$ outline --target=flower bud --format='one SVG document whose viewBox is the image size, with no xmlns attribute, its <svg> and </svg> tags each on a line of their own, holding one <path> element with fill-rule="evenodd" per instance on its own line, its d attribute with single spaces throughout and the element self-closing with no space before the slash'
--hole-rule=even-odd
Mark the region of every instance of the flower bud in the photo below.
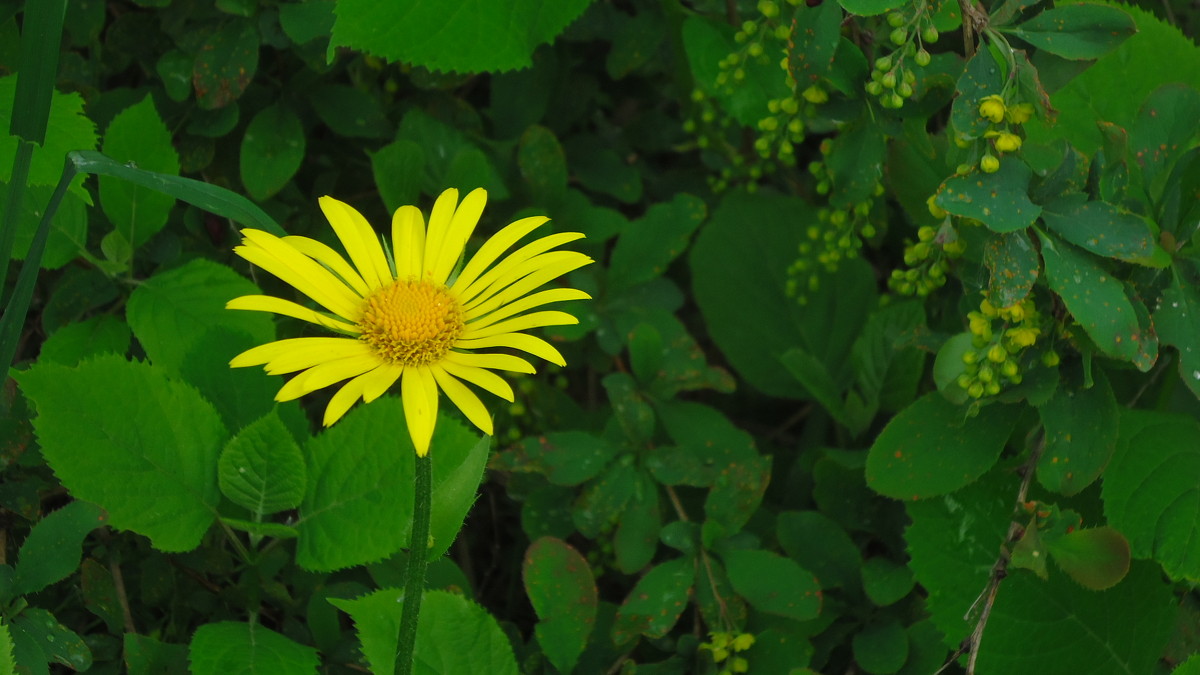
<svg viewBox="0 0 1200 675">
<path fill-rule="evenodd" d="M 979 110 L 979 115 L 993 123 L 1000 123 L 1004 118 L 1006 108 L 1002 98 L 998 95 L 990 95 L 981 99 Z"/>
</svg>

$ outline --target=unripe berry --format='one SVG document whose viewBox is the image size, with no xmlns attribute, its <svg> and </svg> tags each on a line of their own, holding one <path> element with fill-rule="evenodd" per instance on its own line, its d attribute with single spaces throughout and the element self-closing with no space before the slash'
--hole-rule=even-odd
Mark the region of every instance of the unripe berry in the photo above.
<svg viewBox="0 0 1200 675">
<path fill-rule="evenodd" d="M 914 92 L 913 88 L 910 84 L 906 82 L 902 82 L 897 89 L 897 93 L 904 98 L 908 98 L 912 96 Z"/>
<path fill-rule="evenodd" d="M 922 48 L 914 55 L 914 61 L 920 66 L 924 67 L 929 65 L 931 61 L 931 56 L 929 52 Z"/>
<path fill-rule="evenodd" d="M 939 40 L 939 31 L 931 24 L 925 27 L 921 33 L 921 37 L 924 42 L 935 43 Z"/>
<path fill-rule="evenodd" d="M 985 385 L 985 392 L 987 395 L 994 396 L 999 394 L 1001 390 L 1000 384 L 996 381 L 992 381 Z"/>
<path fill-rule="evenodd" d="M 904 102 L 902 97 L 898 93 L 893 92 L 889 97 L 889 102 L 891 108 L 897 109 L 902 107 Z"/>
<path fill-rule="evenodd" d="M 898 27 L 891 32 L 889 37 L 892 43 L 898 46 L 903 45 L 907 40 L 907 32 L 903 27 Z"/>
<path fill-rule="evenodd" d="M 1021 138 L 1015 134 L 1004 132 L 995 137 L 994 144 L 998 152 L 1011 152 L 1019 149 L 1022 144 Z"/>
<path fill-rule="evenodd" d="M 789 115 L 795 115 L 799 109 L 799 103 L 793 96 L 782 100 L 779 104 L 779 108 L 785 113 Z"/>
<path fill-rule="evenodd" d="M 883 90 L 883 86 L 878 82 L 876 81 L 866 82 L 865 89 L 869 95 L 876 96 L 882 95 Z"/>
<path fill-rule="evenodd" d="M 1008 359 L 1008 353 L 1000 344 L 994 344 L 989 350 L 987 354 L 988 359 L 993 362 L 998 364 L 1003 363 Z"/>
<path fill-rule="evenodd" d="M 761 14 L 767 18 L 773 18 L 779 15 L 779 6 L 772 0 L 760 0 L 758 4 L 758 8 Z"/>
<path fill-rule="evenodd" d="M 776 39 L 781 41 L 789 39 L 791 36 L 791 27 L 788 25 L 779 25 L 774 30 L 774 35 Z"/>
<path fill-rule="evenodd" d="M 999 159 L 989 154 L 985 154 L 981 159 L 979 165 L 981 170 L 986 173 L 995 173 L 1000 167 Z"/>
<path fill-rule="evenodd" d="M 1056 351 L 1050 350 L 1042 355 L 1041 360 L 1044 365 L 1048 367 L 1054 367 L 1060 363 L 1060 358 Z"/>
<path fill-rule="evenodd" d="M 888 89 L 893 89 L 896 85 L 896 78 L 894 72 L 888 72 L 882 76 L 880 82 L 882 86 Z"/>
<path fill-rule="evenodd" d="M 971 384 L 973 380 L 969 375 L 964 373 L 957 376 L 955 381 L 958 386 L 966 390 Z"/>
<path fill-rule="evenodd" d="M 984 384 L 979 381 L 972 383 L 968 389 L 968 394 L 973 398 L 977 399 L 982 397 L 984 393 Z"/>
<path fill-rule="evenodd" d="M 1000 366 L 1001 373 L 1007 378 L 1011 379 L 1019 373 L 1019 366 L 1014 360 L 1007 360 Z"/>
<path fill-rule="evenodd" d="M 892 64 L 892 60 L 890 56 L 884 56 L 876 59 L 875 64 L 875 69 L 884 72 L 891 70 Z"/>
<path fill-rule="evenodd" d="M 887 22 L 891 27 L 895 28 L 903 26 L 905 24 L 906 20 L 905 16 L 899 12 L 893 12 L 887 15 Z"/>
<path fill-rule="evenodd" d="M 748 54 L 753 57 L 757 57 L 763 54 L 763 49 L 762 44 L 758 42 L 754 42 L 749 45 L 747 49 Z"/>
</svg>

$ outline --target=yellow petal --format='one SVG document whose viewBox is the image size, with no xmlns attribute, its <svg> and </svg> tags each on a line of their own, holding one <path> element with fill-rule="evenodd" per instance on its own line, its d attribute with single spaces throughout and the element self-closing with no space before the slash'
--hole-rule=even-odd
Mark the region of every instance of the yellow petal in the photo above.
<svg viewBox="0 0 1200 675">
<path fill-rule="evenodd" d="M 360 298 L 330 271 L 273 235 L 253 230 L 244 230 L 246 244 L 234 248 L 235 253 L 279 278 L 314 300 L 330 311 L 351 321 L 358 321 Z"/>
<path fill-rule="evenodd" d="M 523 287 L 533 284 L 542 285 L 538 279 L 533 279 L 529 285 L 525 283 L 534 275 L 530 275 L 516 284 L 512 285 L 478 306 L 468 309 L 464 314 L 465 320 L 476 327 L 480 327 L 538 306 L 558 302 L 591 299 L 590 295 L 582 290 L 567 288 L 553 288 L 522 297 L 527 291 Z"/>
<path fill-rule="evenodd" d="M 346 204 L 331 197 L 323 196 L 318 200 L 321 208 L 368 287 L 373 290 L 392 281 L 391 272 L 377 235 L 372 227 L 358 211 Z"/>
<path fill-rule="evenodd" d="M 358 376 L 378 366 L 380 362 L 378 356 L 371 354 L 347 357 L 321 363 L 297 375 L 290 380 L 277 392 L 275 400 L 280 401 L 291 400 L 346 379 Z"/>
<path fill-rule="evenodd" d="M 468 387 L 439 367 L 434 366 L 430 369 L 437 383 L 454 405 L 460 409 L 467 418 L 481 430 L 488 435 L 493 435 L 493 419 L 482 402 Z"/>
<path fill-rule="evenodd" d="M 341 343 L 350 342 L 356 343 L 359 341 L 346 338 L 330 337 L 303 337 L 280 340 L 263 344 L 250 349 L 236 356 L 230 363 L 230 367 L 245 367 L 265 364 L 299 350 L 318 349 L 338 349 Z"/>
<path fill-rule="evenodd" d="M 428 454 L 436 420 L 438 404 L 438 388 L 428 366 L 406 368 L 401 379 L 402 399 L 407 425 L 418 457 L 422 457 Z"/>
<path fill-rule="evenodd" d="M 506 320 L 477 330 L 468 325 L 461 338 L 468 339 L 486 337 L 508 332 L 516 332 L 538 327 L 561 325 L 573 325 L 578 323 L 578 319 L 570 314 L 558 311 L 540 311 Z"/>
<path fill-rule="evenodd" d="M 393 254 L 396 265 L 396 278 L 400 279 L 421 278 L 425 249 L 425 223 L 420 210 L 413 206 L 401 206 L 393 215 L 392 227 L 393 245 Z"/>
<path fill-rule="evenodd" d="M 545 341 L 534 336 L 521 333 L 505 333 L 484 338 L 480 338 L 456 341 L 455 347 L 462 349 L 479 349 L 497 347 L 502 347 L 521 350 L 560 366 L 566 366 L 565 360 L 558 350 Z"/>
<path fill-rule="evenodd" d="M 322 421 L 323 427 L 328 427 L 340 419 L 361 396 L 365 379 L 371 374 L 368 372 L 349 381 L 334 394 L 327 406 Z"/>
<path fill-rule="evenodd" d="M 365 296 L 370 292 L 361 275 L 339 254 L 332 248 L 321 242 L 307 237 L 297 236 L 288 236 L 281 239 L 302 253 L 314 259 L 328 268 L 339 277 L 360 296 Z"/>
<path fill-rule="evenodd" d="M 487 240 L 467 263 L 451 288 L 457 291 L 468 288 L 501 254 L 526 235 L 549 220 L 541 215 L 522 219 L 509 224 Z"/>
<path fill-rule="evenodd" d="M 291 301 L 271 296 L 259 295 L 250 295 L 232 299 L 225 304 L 227 309 L 270 312 L 299 319 L 340 332 L 357 334 L 362 331 L 354 324 L 345 322 L 325 315 Z"/>
<path fill-rule="evenodd" d="M 436 201 L 430 215 L 426 238 L 426 244 L 422 274 L 430 274 L 434 263 L 440 251 L 451 224 L 458 200 L 458 189 L 451 188 L 443 191 Z"/>
<path fill-rule="evenodd" d="M 507 354 L 493 353 L 471 353 L 450 351 L 446 355 L 443 360 L 463 366 L 524 373 L 531 374 L 536 372 L 532 365 L 520 357 Z"/>
<path fill-rule="evenodd" d="M 525 270 L 517 278 L 524 276 L 538 267 L 537 261 L 550 260 L 558 260 L 569 253 L 590 261 L 584 254 L 570 251 L 545 252 L 555 247 L 583 237 L 578 233 L 562 233 L 539 239 L 515 251 L 506 257 L 468 286 L 460 287 L 456 284 L 455 289 L 463 303 L 469 303 L 474 297 L 490 287 L 494 287 L 497 279 L 504 278 L 513 279 L 518 270 Z"/>
<path fill-rule="evenodd" d="M 385 363 L 385 364 L 365 375 L 366 379 L 363 395 L 363 400 L 368 403 L 372 402 L 388 390 L 402 374 L 404 367 L 393 363 Z"/>
<path fill-rule="evenodd" d="M 486 203 L 487 193 L 481 188 L 477 188 L 468 194 L 458 206 L 438 249 L 429 251 L 433 258 L 425 262 L 432 275 L 430 280 L 435 284 L 444 284 L 450 273 L 462 255 L 466 245 L 479 220 Z"/>
<path fill-rule="evenodd" d="M 497 277 L 489 287 L 478 294 L 469 302 L 463 303 L 466 310 L 474 310 L 485 305 L 496 306 L 491 303 L 498 297 L 497 304 L 510 301 L 551 280 L 594 262 L 588 256 L 572 251 L 555 251 L 540 255 L 510 269 L 504 274 Z"/>
<path fill-rule="evenodd" d="M 277 375 L 306 370 L 322 363 L 357 356 L 366 356 L 374 354 L 370 346 L 356 339 L 344 338 L 298 338 L 297 341 L 310 341 L 297 345 L 286 353 L 277 356 L 266 363 L 265 370 L 268 374 Z"/>
<path fill-rule="evenodd" d="M 437 365 L 449 374 L 459 379 L 464 380 L 510 402 L 514 401 L 514 394 L 510 386 L 503 378 L 490 371 L 477 367 L 461 365 L 449 360 L 444 360 Z"/>
</svg>

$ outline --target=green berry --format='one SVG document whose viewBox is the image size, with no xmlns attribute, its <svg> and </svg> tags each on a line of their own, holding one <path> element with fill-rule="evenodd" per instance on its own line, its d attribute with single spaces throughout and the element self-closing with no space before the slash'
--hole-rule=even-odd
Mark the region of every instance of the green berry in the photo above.
<svg viewBox="0 0 1200 675">
<path fill-rule="evenodd" d="M 921 34 L 921 37 L 924 42 L 935 43 L 939 40 L 939 31 L 931 24 L 924 28 Z"/>
<path fill-rule="evenodd" d="M 914 61 L 920 66 L 924 67 L 929 65 L 931 61 L 931 56 L 929 52 L 922 48 L 914 55 Z"/>
<path fill-rule="evenodd" d="M 882 72 L 886 72 L 892 69 L 892 60 L 890 56 L 883 56 L 875 60 L 875 69 Z"/>
<path fill-rule="evenodd" d="M 903 27 L 898 27 L 891 32 L 889 37 L 892 43 L 898 46 L 905 44 L 908 36 L 907 32 Z"/>
<path fill-rule="evenodd" d="M 881 79 L 880 83 L 884 88 L 891 89 L 895 88 L 896 84 L 896 75 L 892 72 L 887 72 Z"/>
<path fill-rule="evenodd" d="M 906 22 L 906 18 L 901 12 L 893 12 L 887 15 L 887 22 L 891 27 L 895 28 L 903 26 Z"/>
</svg>

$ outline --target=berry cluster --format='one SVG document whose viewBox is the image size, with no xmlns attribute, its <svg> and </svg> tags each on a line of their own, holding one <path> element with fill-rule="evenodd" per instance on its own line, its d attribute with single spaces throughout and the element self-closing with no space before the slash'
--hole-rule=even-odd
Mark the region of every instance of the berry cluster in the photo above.
<svg viewBox="0 0 1200 675">
<path fill-rule="evenodd" d="M 1006 384 L 1019 385 L 1022 380 L 1022 360 L 1028 349 L 1034 345 L 1043 334 L 1043 318 L 1036 308 L 1032 298 L 1026 299 L 1007 308 L 997 308 L 985 299 L 980 304 L 980 310 L 967 313 L 969 330 L 972 335 L 972 349 L 963 353 L 964 370 L 955 381 L 974 399 L 998 395 Z M 1052 350 L 1046 350 L 1041 357 L 1042 363 L 1050 368 L 1058 364 L 1059 356 Z"/>
<path fill-rule="evenodd" d="M 1032 104 L 1026 102 L 1011 104 L 1007 103 L 1002 95 L 992 94 L 981 99 L 979 107 L 979 116 L 989 122 L 989 128 L 984 134 L 984 138 L 991 140 L 991 147 L 985 151 L 979 162 L 979 169 L 986 173 L 993 173 L 999 170 L 1000 162 L 998 155 L 1019 150 L 1022 144 L 1022 139 L 1016 132 L 1019 126 L 1032 118 L 1034 111 Z M 955 142 L 961 147 L 968 147 L 971 141 L 959 137 Z M 992 155 L 992 149 L 997 153 Z"/>
<path fill-rule="evenodd" d="M 910 6 L 911 14 L 902 9 L 889 13 L 886 20 L 890 31 L 886 42 L 879 42 L 886 48 L 889 44 L 893 49 L 888 53 L 880 56 L 875 60 L 870 81 L 864 85 L 867 93 L 878 98 L 882 107 L 895 109 L 902 107 L 905 100 L 913 96 L 917 77 L 911 66 L 925 67 L 931 62 L 932 57 L 925 47 L 925 43 L 934 44 L 939 38 L 939 33 L 933 25 L 928 3 L 916 2 Z"/>
<path fill-rule="evenodd" d="M 730 675 L 734 673 L 746 673 L 749 669 L 749 664 L 746 658 L 736 654 L 749 650 L 755 642 L 754 635 L 748 633 L 714 632 L 709 634 L 711 642 L 700 643 L 700 649 L 706 649 L 712 652 L 714 662 L 719 665 L 724 664 L 718 675 Z"/>
<path fill-rule="evenodd" d="M 926 225 L 918 228 L 918 241 L 906 240 L 904 255 L 904 262 L 908 269 L 904 270 L 893 270 L 888 281 L 889 289 L 898 294 L 908 296 L 916 295 L 925 297 L 945 284 L 951 260 L 961 257 L 967 248 L 965 244 L 947 217 L 940 228 Z"/>
</svg>

